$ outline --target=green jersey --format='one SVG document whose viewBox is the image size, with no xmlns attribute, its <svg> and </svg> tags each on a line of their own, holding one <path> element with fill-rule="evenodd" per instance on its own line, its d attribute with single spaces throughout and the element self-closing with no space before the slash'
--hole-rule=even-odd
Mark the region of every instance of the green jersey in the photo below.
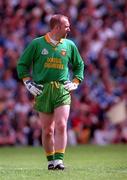
<svg viewBox="0 0 127 180">
<path fill-rule="evenodd" d="M 39 83 L 45 83 L 53 81 L 65 81 L 69 79 L 69 64 L 72 64 L 73 78 L 76 78 L 81 81 L 83 80 L 84 66 L 83 60 L 82 59 L 77 48 L 74 43 L 70 40 L 66 39 L 63 39 L 55 46 L 51 43 L 49 39 L 47 33 L 46 35 L 35 39 L 30 43 L 23 53 L 18 62 L 17 66 L 17 70 L 19 78 L 22 79 L 26 77 L 31 77 L 31 75 L 34 82 Z"/>
</svg>

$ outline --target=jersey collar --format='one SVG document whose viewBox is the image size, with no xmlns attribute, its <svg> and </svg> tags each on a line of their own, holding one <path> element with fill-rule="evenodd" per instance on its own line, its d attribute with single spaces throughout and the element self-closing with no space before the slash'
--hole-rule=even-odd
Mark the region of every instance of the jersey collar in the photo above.
<svg viewBox="0 0 127 180">
<path fill-rule="evenodd" d="M 61 40 L 55 45 L 52 43 L 48 35 L 48 32 L 44 37 L 47 42 L 53 46 L 57 46 L 59 43 L 63 43 L 63 39 L 59 39 Z"/>
</svg>

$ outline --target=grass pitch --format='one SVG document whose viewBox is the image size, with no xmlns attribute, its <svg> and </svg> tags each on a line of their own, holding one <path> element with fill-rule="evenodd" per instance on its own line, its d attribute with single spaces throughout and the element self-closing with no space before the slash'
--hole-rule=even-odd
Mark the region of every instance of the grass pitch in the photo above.
<svg viewBox="0 0 127 180">
<path fill-rule="evenodd" d="M 62 171 L 47 171 L 47 164 L 43 149 L 40 147 L 0 147 L 0 180 L 127 180 L 127 145 L 118 145 L 102 146 L 104 147 L 89 145 L 83 145 L 85 146 L 68 147 L 65 156 L 65 160 L 66 170 Z"/>
</svg>

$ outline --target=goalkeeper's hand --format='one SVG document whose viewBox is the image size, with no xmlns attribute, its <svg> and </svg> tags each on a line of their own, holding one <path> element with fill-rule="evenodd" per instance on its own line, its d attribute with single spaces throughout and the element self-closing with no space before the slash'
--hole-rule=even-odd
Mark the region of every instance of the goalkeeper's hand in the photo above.
<svg viewBox="0 0 127 180">
<path fill-rule="evenodd" d="M 40 95 L 41 94 L 43 89 L 43 85 L 39 85 L 34 82 L 31 80 L 25 80 L 27 81 L 23 81 L 25 85 L 25 86 L 29 92 L 35 96 Z"/>
<path fill-rule="evenodd" d="M 64 88 L 69 91 L 72 91 L 77 89 L 78 88 L 78 84 L 74 82 L 69 81 L 65 81 Z"/>
</svg>

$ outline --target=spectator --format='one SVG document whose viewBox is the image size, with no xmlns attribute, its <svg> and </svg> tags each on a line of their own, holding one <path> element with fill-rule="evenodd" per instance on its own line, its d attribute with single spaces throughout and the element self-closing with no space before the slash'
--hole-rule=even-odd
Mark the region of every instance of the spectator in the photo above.
<svg viewBox="0 0 127 180">
<path fill-rule="evenodd" d="M 40 131 L 39 124 L 36 124 L 36 121 L 30 121 L 34 113 L 31 109 L 31 105 L 34 100 L 30 95 L 28 95 L 22 84 L 18 81 L 16 69 L 17 60 L 23 50 L 32 39 L 38 36 L 44 35 L 48 28 L 47 23 L 52 14 L 59 13 L 69 16 L 72 31 L 69 35 L 72 40 L 76 43 L 84 60 L 87 65 L 84 83 L 80 87 L 73 95 L 73 99 L 69 123 L 68 126 L 68 131 L 72 132 L 75 144 L 79 142 L 78 137 L 73 134 L 75 132 L 72 123 L 76 119 L 81 119 L 80 111 L 82 106 L 84 111 L 86 114 L 86 106 L 89 109 L 90 117 L 92 116 L 92 126 L 90 126 L 90 130 L 91 134 L 88 143 L 95 142 L 97 131 L 107 130 L 104 123 L 106 119 L 106 112 L 117 100 L 121 101 L 123 99 L 127 102 L 127 23 L 126 19 L 127 5 L 127 1 L 125 0 L 120 1 L 106 0 L 105 1 L 99 0 L 80 0 L 75 1 L 51 0 L 27 1 L 23 0 L 19 1 L 18 0 L 12 1 L 0 1 L 0 83 L 0 127 L 4 129 L 0 134 L 4 133 L 8 140 L 1 144 L 39 145 Z M 120 126 L 122 132 L 126 138 L 125 127 L 122 125 L 114 126 L 112 132 L 118 131 Z M 2 119 L 8 119 L 6 123 L 6 129 Z M 34 134 L 34 130 L 36 135 L 32 135 L 32 142 L 29 138 L 31 133 Z M 28 121 L 23 124 L 19 121 L 25 121 L 27 116 Z M 102 124 L 102 130 L 98 124 L 100 121 Z M 82 120 L 78 125 L 82 128 Z M 123 142 L 122 137 L 120 140 L 114 142 Z M 87 118 L 85 116 L 85 124 L 87 124 Z M 34 118 L 39 119 L 36 114 Z M 101 132 L 99 137 L 102 138 L 102 134 Z M 84 119 L 84 115 L 82 115 L 82 119 Z M 19 116 L 23 113 L 22 117 Z M 124 123 L 126 124 L 127 118 Z"/>
</svg>

